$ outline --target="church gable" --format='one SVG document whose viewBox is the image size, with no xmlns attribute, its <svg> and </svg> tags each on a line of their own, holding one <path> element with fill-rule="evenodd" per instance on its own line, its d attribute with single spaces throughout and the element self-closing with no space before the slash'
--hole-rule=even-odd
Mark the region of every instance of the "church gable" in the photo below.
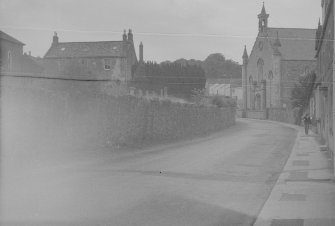
<svg viewBox="0 0 335 226">
<path fill-rule="evenodd" d="M 261 80 L 266 79 L 267 79 L 267 75 L 268 71 L 271 71 L 273 67 L 272 59 L 273 49 L 272 51 L 272 46 L 268 38 L 258 36 L 255 42 L 249 58 L 248 65 L 248 77 L 252 76 L 253 80 L 253 81 L 257 81 L 258 84 Z"/>
</svg>

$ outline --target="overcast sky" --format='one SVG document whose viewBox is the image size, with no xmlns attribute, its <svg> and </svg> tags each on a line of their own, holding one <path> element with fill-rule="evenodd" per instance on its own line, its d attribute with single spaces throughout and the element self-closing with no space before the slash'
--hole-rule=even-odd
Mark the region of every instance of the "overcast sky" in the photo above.
<svg viewBox="0 0 335 226">
<path fill-rule="evenodd" d="M 211 53 L 220 53 L 240 63 L 243 47 L 246 43 L 249 53 L 258 31 L 258 23 L 257 14 L 260 13 L 263 1 L 259 0 L 0 0 L 0 29 L 25 43 L 24 51 L 32 51 L 32 55 L 43 57 L 51 44 L 53 32 L 57 30 L 60 42 L 83 41 L 98 41 L 121 40 L 123 29 L 132 28 L 137 52 L 140 41 L 144 44 L 144 59 L 160 62 L 166 60 L 175 60 L 180 58 L 204 60 Z M 318 19 L 321 15 L 321 0 L 265 0 L 266 12 L 270 14 L 269 27 L 289 27 L 316 28 Z"/>
</svg>

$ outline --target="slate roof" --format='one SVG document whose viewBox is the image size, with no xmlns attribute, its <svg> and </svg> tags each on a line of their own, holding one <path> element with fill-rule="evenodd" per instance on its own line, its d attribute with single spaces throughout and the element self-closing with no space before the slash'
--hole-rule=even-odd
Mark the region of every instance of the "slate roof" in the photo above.
<svg viewBox="0 0 335 226">
<path fill-rule="evenodd" d="M 19 41 L 11 36 L 0 30 L 0 39 L 7 40 L 7 41 L 21 45 L 25 45 L 25 44 Z"/>
<path fill-rule="evenodd" d="M 232 86 L 237 87 L 241 86 L 242 82 L 242 77 L 241 79 L 237 78 L 231 78 L 233 79 L 227 78 L 207 78 L 206 81 L 207 84 L 213 84 L 211 85 L 218 84 L 232 84 Z"/>
<path fill-rule="evenodd" d="M 124 48 L 123 50 L 124 41 L 101 41 L 99 42 L 61 42 L 57 44 L 51 46 L 43 58 L 66 58 L 97 57 L 125 57 Z"/>
<path fill-rule="evenodd" d="M 279 40 L 281 44 L 281 47 L 277 47 L 282 56 L 283 60 L 315 60 L 315 45 L 316 29 L 289 28 L 267 28 L 268 37 L 272 45 L 275 42 L 277 37 L 277 33 L 278 31 Z"/>
</svg>

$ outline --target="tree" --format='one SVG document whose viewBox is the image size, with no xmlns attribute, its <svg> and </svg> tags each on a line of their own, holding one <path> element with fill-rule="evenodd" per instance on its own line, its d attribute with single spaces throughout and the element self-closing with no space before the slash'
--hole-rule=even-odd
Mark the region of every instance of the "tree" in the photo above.
<svg viewBox="0 0 335 226">
<path fill-rule="evenodd" d="M 170 63 L 166 62 L 162 64 L 158 64 L 153 62 L 147 62 L 143 64 L 137 65 L 141 70 L 134 69 L 133 71 L 142 72 L 134 76 L 133 82 L 137 83 L 141 82 L 140 87 L 141 86 L 145 89 L 151 90 L 157 92 L 167 86 L 169 94 L 183 97 L 190 98 L 192 93 L 192 89 L 204 89 L 206 81 L 205 74 L 203 70 L 200 66 L 196 65 L 190 65 L 188 64 L 182 65 L 178 63 Z"/>
<path fill-rule="evenodd" d="M 242 78 L 242 70 L 240 65 L 236 62 L 232 60 L 226 59 L 223 54 L 217 53 L 213 53 L 215 54 L 210 54 L 205 60 L 203 63 L 203 66 L 202 66 L 205 71 L 207 79 L 208 78 Z"/>
<path fill-rule="evenodd" d="M 300 119 L 303 113 L 307 108 L 309 106 L 309 102 L 312 95 L 315 83 L 316 77 L 316 75 L 314 71 L 310 72 L 310 73 L 303 77 L 299 78 L 299 83 L 295 85 L 294 89 L 292 91 L 291 99 L 293 108 L 297 108 L 299 112 L 298 111 L 298 115 L 299 119 Z"/>
<path fill-rule="evenodd" d="M 224 62 L 225 64 L 225 58 L 222 54 L 218 53 L 217 53 L 209 55 L 205 60 L 203 65 L 206 75 L 206 77 L 215 78 L 223 77 L 225 74 L 225 67 Z"/>
</svg>

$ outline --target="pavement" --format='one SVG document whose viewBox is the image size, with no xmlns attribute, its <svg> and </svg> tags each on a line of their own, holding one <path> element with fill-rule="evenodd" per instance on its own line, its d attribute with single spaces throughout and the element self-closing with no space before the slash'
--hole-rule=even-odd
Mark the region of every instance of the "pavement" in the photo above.
<svg viewBox="0 0 335 226">
<path fill-rule="evenodd" d="M 317 140 L 317 135 L 313 134 L 305 135 L 302 127 L 287 125 L 298 130 L 297 138 L 291 154 L 270 195 L 263 207 L 254 225 L 255 226 L 335 226 L 335 185 L 334 176 L 331 159 L 328 152 L 323 150 Z"/>
</svg>

